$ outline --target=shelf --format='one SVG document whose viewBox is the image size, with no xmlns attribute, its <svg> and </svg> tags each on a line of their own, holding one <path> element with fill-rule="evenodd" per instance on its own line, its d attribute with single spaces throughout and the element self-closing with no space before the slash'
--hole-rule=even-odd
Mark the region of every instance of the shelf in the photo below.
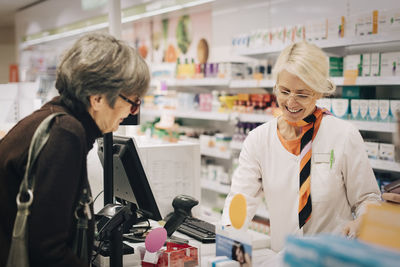
<svg viewBox="0 0 400 267">
<path fill-rule="evenodd" d="M 201 179 L 201 186 L 202 188 L 224 194 L 228 194 L 230 190 L 230 185 L 225 185 L 220 183 L 216 181 L 212 181 L 204 179 Z"/>
<path fill-rule="evenodd" d="M 145 109 L 141 109 L 141 115 L 148 116 L 158 117 L 165 113 L 173 115 L 176 117 L 180 118 L 197 119 L 209 120 L 222 121 L 229 121 L 230 117 L 228 113 L 209 112 L 199 111 L 194 111 L 190 110 L 186 111 L 170 110 L 161 110 Z"/>
<path fill-rule="evenodd" d="M 237 119 L 240 121 L 244 122 L 263 123 L 271 120 L 275 117 L 274 116 L 266 114 L 260 114 L 242 113 L 232 113 L 231 116 L 232 119 Z"/>
<path fill-rule="evenodd" d="M 276 83 L 272 80 L 268 80 L 262 79 L 264 80 L 232 80 L 229 85 L 230 88 L 272 88 L 275 84 Z"/>
<path fill-rule="evenodd" d="M 160 80 L 152 80 L 150 86 L 153 87 L 157 87 L 163 81 L 167 86 L 172 87 L 189 87 L 193 86 L 206 87 L 218 87 L 241 88 L 272 88 L 275 84 L 275 80 L 265 80 L 267 79 L 259 80 L 235 80 L 212 78 L 206 78 L 202 79 L 170 79 L 162 81 Z M 344 77 L 331 77 L 330 79 L 338 86 L 381 86 L 400 85 L 400 76 L 386 76 L 388 77 L 380 76 L 375 77 L 357 77 L 355 84 L 344 84 Z"/>
<path fill-rule="evenodd" d="M 209 87 L 220 87 L 222 86 L 229 87 L 230 79 L 212 78 L 203 78 L 199 79 L 178 79 L 156 80 L 152 80 L 150 86 L 155 87 L 161 83 L 165 83 L 167 86 L 172 87 L 182 87 L 186 86 L 188 87 L 192 86 Z"/>
<path fill-rule="evenodd" d="M 235 141 L 231 141 L 230 144 L 230 148 L 233 149 L 237 150 L 241 150 L 243 145 L 243 142 Z"/>
<path fill-rule="evenodd" d="M 396 172 L 400 172 L 400 163 L 388 161 L 383 160 L 371 159 L 370 158 L 370 162 L 373 169 L 380 170 Z"/>
<path fill-rule="evenodd" d="M 384 132 L 389 133 L 395 133 L 396 131 L 396 123 L 384 122 L 361 121 L 359 121 L 351 120 L 351 124 L 352 122 L 359 130 L 364 131 Z"/>
<path fill-rule="evenodd" d="M 200 148 L 200 151 L 201 155 L 222 159 L 230 159 L 231 157 L 231 152 L 229 151 L 224 151 L 226 152 L 219 151 L 216 149 Z"/>
<path fill-rule="evenodd" d="M 328 40 L 316 41 L 312 43 L 323 49 L 327 49 L 347 47 L 364 46 L 372 46 L 382 44 L 392 43 L 395 45 L 400 42 L 400 33 L 393 33 L 388 34 L 384 34 L 364 36 L 360 36 L 352 38 L 343 38 L 332 40 Z M 235 54 L 241 56 L 260 57 L 281 52 L 289 44 L 280 45 L 260 48 L 244 48 L 233 50 Z"/>
<path fill-rule="evenodd" d="M 382 85 L 380 86 L 387 85 L 400 85 L 400 76 L 388 77 L 378 76 L 376 77 L 357 77 L 355 84 L 349 85 L 351 84 L 344 85 L 344 78 L 342 77 L 332 77 L 331 80 L 338 86 L 362 86 L 377 86 Z"/>
</svg>

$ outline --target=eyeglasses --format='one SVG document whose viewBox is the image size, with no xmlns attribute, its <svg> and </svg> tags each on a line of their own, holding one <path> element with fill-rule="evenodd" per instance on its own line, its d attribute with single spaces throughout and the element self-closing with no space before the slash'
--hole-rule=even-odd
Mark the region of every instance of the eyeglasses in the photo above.
<svg viewBox="0 0 400 267">
<path fill-rule="evenodd" d="M 296 102 L 300 102 L 302 103 L 310 101 L 314 96 L 316 94 L 298 93 L 293 93 L 289 90 L 282 88 L 276 85 L 274 87 L 274 91 L 282 98 L 286 100 L 287 99 L 289 99 L 290 95 L 294 95 L 293 96 Z"/>
<path fill-rule="evenodd" d="M 119 97 L 123 98 L 122 99 L 130 104 L 131 104 L 131 109 L 130 111 L 133 116 L 137 111 L 141 104 L 141 100 L 139 99 L 135 101 L 137 102 L 135 102 L 120 94 L 119 93 Z"/>
</svg>

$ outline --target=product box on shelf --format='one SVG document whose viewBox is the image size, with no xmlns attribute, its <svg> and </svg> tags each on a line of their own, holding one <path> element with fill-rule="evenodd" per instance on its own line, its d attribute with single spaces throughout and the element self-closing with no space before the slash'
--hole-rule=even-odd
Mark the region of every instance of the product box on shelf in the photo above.
<svg viewBox="0 0 400 267">
<path fill-rule="evenodd" d="M 379 121 L 383 122 L 387 122 L 391 120 L 390 117 L 390 102 L 389 100 L 381 99 L 379 101 L 378 99 L 379 105 Z"/>
<path fill-rule="evenodd" d="M 368 109 L 369 105 L 368 100 L 364 99 L 360 99 L 359 102 L 359 119 L 362 120 L 367 120 L 368 118 Z"/>
<path fill-rule="evenodd" d="M 377 30 L 378 34 L 388 34 L 389 30 L 390 21 L 389 20 L 389 15 L 387 10 L 379 10 L 378 13 L 378 25 Z"/>
<path fill-rule="evenodd" d="M 377 121 L 379 117 L 378 118 L 379 104 L 378 100 L 374 99 L 370 100 L 368 100 L 368 111 L 369 117 L 368 115 L 368 120 L 373 121 Z"/>
<path fill-rule="evenodd" d="M 390 52 L 388 53 L 382 53 L 381 56 L 381 76 L 387 77 L 390 76 L 400 76 L 400 70 L 397 68 L 400 68 L 399 64 L 400 58 L 400 52 Z"/>
<path fill-rule="evenodd" d="M 335 40 L 343 37 L 342 34 L 343 28 L 342 21 L 342 17 L 335 17 L 333 18 L 328 18 L 327 22 L 328 30 L 328 40 Z"/>
<path fill-rule="evenodd" d="M 348 115 L 349 101 L 349 99 L 333 99 L 331 100 L 332 106 L 332 113 L 339 118 L 347 119 Z"/>
<path fill-rule="evenodd" d="M 317 100 L 317 106 L 322 107 L 320 108 L 324 108 L 326 109 L 330 112 L 332 111 L 331 104 L 331 98 L 322 98 Z"/>
<path fill-rule="evenodd" d="M 378 159 L 379 155 L 379 143 L 375 142 L 370 142 L 366 141 L 363 143 L 365 143 L 367 154 L 369 158 L 374 159 Z"/>
<path fill-rule="evenodd" d="M 371 54 L 369 53 L 366 53 L 362 54 L 362 75 L 363 77 L 367 77 L 371 76 Z"/>
<path fill-rule="evenodd" d="M 395 150 L 395 146 L 392 144 L 380 143 L 379 146 L 379 159 L 384 160 L 390 161 L 394 161 Z"/>
<path fill-rule="evenodd" d="M 393 122 L 397 122 L 398 119 L 397 114 L 400 110 L 400 100 L 390 100 L 390 113 L 391 119 Z"/>
<path fill-rule="evenodd" d="M 380 65 L 381 67 L 381 53 L 371 53 L 371 76 L 381 76 L 380 72 L 381 70 Z"/>
<path fill-rule="evenodd" d="M 351 109 L 351 119 L 355 120 L 359 120 L 360 118 L 360 100 L 358 99 L 351 99 L 350 107 Z"/>
<path fill-rule="evenodd" d="M 360 54 L 354 54 L 352 55 L 348 55 L 344 57 L 343 66 L 343 71 L 352 70 L 357 70 L 358 72 L 358 76 L 361 76 L 362 74 L 362 58 Z"/>
<path fill-rule="evenodd" d="M 342 77 L 343 75 L 343 57 L 329 57 L 329 73 L 330 77 Z"/>
<path fill-rule="evenodd" d="M 396 33 L 400 32 L 400 8 L 396 9 L 388 10 L 388 18 L 389 16 L 388 22 L 389 20 L 388 31 L 391 33 Z"/>
</svg>

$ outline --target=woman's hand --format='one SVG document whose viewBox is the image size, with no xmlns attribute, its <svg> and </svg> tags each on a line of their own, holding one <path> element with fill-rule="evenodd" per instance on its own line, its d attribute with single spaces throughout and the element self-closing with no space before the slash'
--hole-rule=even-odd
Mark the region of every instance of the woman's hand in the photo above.
<svg viewBox="0 0 400 267">
<path fill-rule="evenodd" d="M 342 234 L 350 238 L 354 238 L 358 236 L 359 234 L 361 219 L 361 217 L 358 218 L 347 223 L 344 227 L 342 231 Z"/>
</svg>

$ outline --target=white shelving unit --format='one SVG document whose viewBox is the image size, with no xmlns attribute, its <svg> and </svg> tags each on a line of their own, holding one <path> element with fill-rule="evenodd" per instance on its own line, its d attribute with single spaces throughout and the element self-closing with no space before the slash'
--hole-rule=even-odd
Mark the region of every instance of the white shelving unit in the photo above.
<svg viewBox="0 0 400 267">
<path fill-rule="evenodd" d="M 193 119 L 208 120 L 219 121 L 223 121 L 227 122 L 231 120 L 238 120 L 247 122 L 262 123 L 266 122 L 275 118 L 271 115 L 265 114 L 235 113 L 225 113 L 213 112 L 191 111 L 165 110 L 142 109 L 141 114 L 145 116 L 151 116 L 155 117 L 160 116 L 165 112 L 174 115 L 175 117 Z M 396 123 L 388 122 L 361 121 L 348 120 L 352 123 L 361 131 L 367 131 L 389 133 L 395 133 L 397 127 Z"/>
<path fill-rule="evenodd" d="M 205 156 L 228 160 L 231 159 L 231 155 L 232 155 L 231 151 L 224 151 L 224 152 L 213 149 L 201 148 L 200 153 Z"/>
<path fill-rule="evenodd" d="M 373 169 L 380 170 L 395 172 L 400 172 L 400 163 L 388 161 L 383 160 L 371 159 L 370 158 L 370 162 Z"/>
<path fill-rule="evenodd" d="M 382 132 L 387 133 L 395 133 L 396 131 L 396 127 L 397 127 L 396 123 L 384 122 L 363 121 L 359 121 L 351 120 L 351 124 L 352 122 L 359 130 L 364 131 Z"/>
<path fill-rule="evenodd" d="M 145 109 L 141 109 L 141 114 L 145 116 L 151 116 L 155 117 L 160 116 L 164 113 L 168 113 L 175 116 L 176 117 L 180 118 L 197 119 L 209 120 L 222 121 L 229 121 L 230 117 L 229 113 L 208 112 L 198 111 L 193 111 L 165 110 L 161 110 Z"/>
<path fill-rule="evenodd" d="M 379 86 L 388 85 L 386 86 L 395 85 L 400 85 L 400 78 L 399 76 L 387 77 L 381 76 L 377 76 L 375 77 L 357 77 L 354 85 L 365 86 Z M 344 78 L 342 77 L 331 77 L 332 81 L 338 86 L 346 86 L 344 83 Z"/>
<path fill-rule="evenodd" d="M 203 87 L 229 87 L 230 81 L 230 79 L 214 78 L 204 78 L 200 79 L 176 79 L 156 80 L 152 80 L 150 86 L 155 87 L 159 85 L 160 83 L 164 83 L 168 86 L 173 87 L 192 87 L 196 86 Z"/>
<path fill-rule="evenodd" d="M 400 33 L 393 33 L 389 34 L 382 34 L 376 35 L 360 36 L 356 38 L 348 38 L 332 39 L 312 42 L 319 47 L 323 49 L 344 48 L 357 46 L 358 47 L 364 47 L 386 44 L 390 43 L 395 46 L 400 44 Z M 288 45 L 287 44 L 283 45 L 275 46 L 260 48 L 245 48 L 234 50 L 235 53 L 240 56 L 258 57 L 262 57 L 270 54 L 274 54 L 278 53 L 284 49 Z"/>
<path fill-rule="evenodd" d="M 232 88 L 272 88 L 275 84 L 276 83 L 272 80 L 268 80 L 265 79 L 261 80 L 231 80 L 229 84 L 229 87 Z"/>
<path fill-rule="evenodd" d="M 210 190 L 216 192 L 224 194 L 228 194 L 230 190 L 230 185 L 225 185 L 218 182 L 205 179 L 201 179 L 201 187 L 204 189 Z"/>
<path fill-rule="evenodd" d="M 170 87 L 216 87 L 239 88 L 272 88 L 275 84 L 274 80 L 261 79 L 263 80 L 255 80 L 249 79 L 245 80 L 210 78 L 205 78 L 203 79 L 177 79 L 155 80 L 151 80 L 151 87 L 157 87 L 160 83 L 164 83 Z M 374 77 L 357 77 L 355 84 L 344 84 L 344 77 L 331 77 L 330 79 L 338 86 L 351 86 L 355 85 L 362 86 L 389 86 L 400 85 L 400 76 L 386 76 L 388 77 L 380 76 Z"/>
<path fill-rule="evenodd" d="M 240 121 L 249 122 L 253 122 L 257 123 L 257 122 L 261 123 L 266 122 L 273 119 L 274 118 L 272 115 L 264 114 L 259 114 L 243 113 L 239 113 L 241 114 L 234 113 L 236 114 L 232 114 L 231 118 L 233 119 L 237 119 Z"/>
</svg>

